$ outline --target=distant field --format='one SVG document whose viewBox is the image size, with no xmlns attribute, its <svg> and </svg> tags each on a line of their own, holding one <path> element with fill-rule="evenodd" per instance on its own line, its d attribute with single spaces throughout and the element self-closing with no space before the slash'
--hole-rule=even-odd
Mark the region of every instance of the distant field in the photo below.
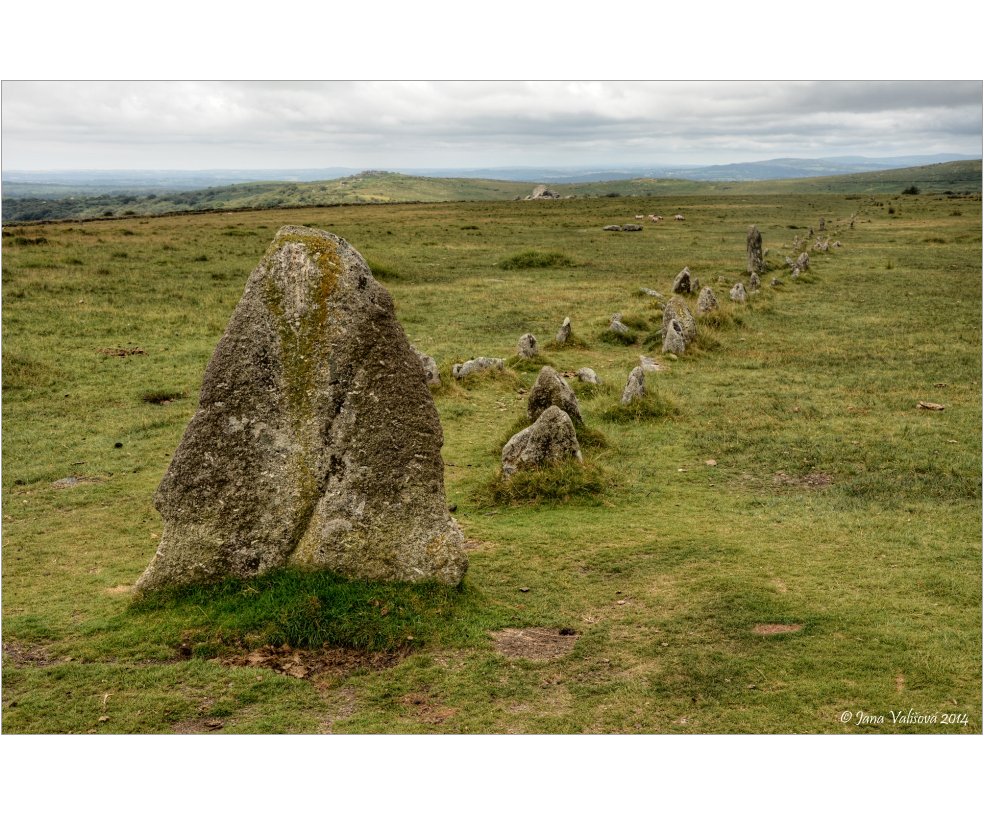
<svg viewBox="0 0 984 815">
<path fill-rule="evenodd" d="M 3 241 L 3 730 L 15 732 L 728 733 L 981 732 L 981 195 L 933 194 L 929 179 L 885 174 L 892 194 L 731 194 L 663 196 L 658 203 L 604 197 L 535 202 L 494 201 L 289 209 L 5 227 Z M 477 355 L 510 356 L 524 331 L 549 341 L 566 315 L 584 346 L 543 352 L 559 371 L 595 367 L 606 385 L 580 394 L 585 421 L 606 443 L 584 449 L 601 491 L 563 501 L 496 503 L 491 487 L 503 441 L 522 416 L 535 371 L 517 369 L 498 379 L 439 391 L 448 497 L 468 538 L 470 566 L 462 591 L 377 585 L 288 572 L 135 606 L 127 593 L 156 549 L 162 525 L 151 499 L 193 411 L 205 366 L 250 273 L 281 224 L 309 224 L 340 234 L 362 252 L 392 295 L 410 340 L 443 368 Z M 699 344 L 648 381 L 676 412 L 648 421 L 620 421 L 612 411 L 631 368 L 659 323 L 659 310 L 637 291 L 644 286 L 664 291 L 685 264 L 726 303 L 729 286 L 745 277 L 745 230 L 755 223 L 769 251 L 765 290 L 746 306 L 702 322 Z M 811 272 L 793 282 L 783 264 L 823 217 L 838 248 L 812 255 Z M 635 346 L 608 345 L 600 338 L 615 310 L 644 327 Z M 686 215 L 630 234 L 600 230 L 650 210 Z M 506 629 L 546 629 L 538 660 L 522 656 Z M 893 721 L 911 709 L 936 720 Z M 943 404 L 944 411 L 918 409 L 919 401 Z M 899 194 L 914 182 L 922 194 Z"/>
<path fill-rule="evenodd" d="M 262 182 L 231 185 L 183 192 L 161 192 L 133 191 L 127 194 L 79 195 L 71 188 L 13 182 L 4 185 L 3 223 L 37 220 L 86 219 L 191 211 L 409 202 L 472 201 L 510 200 L 528 195 L 534 186 L 530 183 L 466 178 L 436 178 L 411 176 L 387 172 L 368 172 L 340 179 L 296 183 Z M 551 184 L 551 189 L 564 196 L 592 197 L 607 196 L 659 197 L 687 195 L 761 195 L 826 193 L 894 195 L 914 186 L 925 193 L 981 193 L 981 161 L 961 161 L 903 169 L 816 178 L 790 179 L 774 181 L 718 182 L 645 178 L 577 184 Z"/>
</svg>

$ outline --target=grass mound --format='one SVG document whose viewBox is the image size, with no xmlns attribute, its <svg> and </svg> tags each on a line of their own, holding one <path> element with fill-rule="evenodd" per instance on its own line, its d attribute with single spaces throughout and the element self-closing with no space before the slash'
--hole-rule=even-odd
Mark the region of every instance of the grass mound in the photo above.
<svg viewBox="0 0 984 815">
<path fill-rule="evenodd" d="M 505 360 L 506 368 L 516 371 L 531 373 L 539 373 L 542 367 L 547 366 L 555 367 L 555 363 L 551 360 L 543 355 L 538 354 L 532 358 L 522 357 L 518 355 L 513 355 Z"/>
<path fill-rule="evenodd" d="M 622 345 L 626 346 L 633 345 L 638 342 L 639 336 L 637 332 L 631 330 L 626 333 L 619 333 L 606 328 L 599 336 L 600 341 L 613 345 Z"/>
<path fill-rule="evenodd" d="M 477 492 L 475 497 L 480 505 L 524 505 L 550 503 L 565 503 L 579 499 L 597 499 L 604 491 L 611 478 L 597 465 L 590 463 L 580 464 L 573 462 L 566 464 L 518 472 L 508 479 L 500 472 Z"/>
<path fill-rule="evenodd" d="M 603 449 L 608 447 L 609 443 L 606 437 L 602 432 L 584 425 L 575 423 L 574 428 L 579 445 L 583 448 Z M 526 415 L 518 418 L 504 433 L 494 452 L 498 456 L 505 445 L 513 436 L 531 425 Z"/>
<path fill-rule="evenodd" d="M 574 260 L 565 254 L 558 252 L 547 252 L 535 250 L 528 250 L 511 256 L 499 262 L 499 267 L 508 270 L 517 269 L 540 268 L 568 267 L 575 265 Z"/>
<path fill-rule="evenodd" d="M 627 405 L 618 404 L 605 411 L 602 415 L 602 420 L 613 423 L 622 423 L 654 421 L 670 418 L 680 415 L 680 409 L 677 403 L 672 398 L 656 393 L 649 393 L 642 399 L 634 401 Z"/>
<path fill-rule="evenodd" d="M 469 390 L 491 384 L 508 389 L 514 389 L 519 386 L 520 381 L 515 371 L 510 368 L 507 359 L 504 369 L 489 368 L 471 374 L 461 379 L 455 379 L 451 372 L 453 366 L 449 365 L 446 370 L 441 367 L 442 389 L 446 389 L 448 393 L 456 393 L 462 390 Z M 534 370 L 538 371 L 541 366 L 537 366 Z"/>
<path fill-rule="evenodd" d="M 584 350 L 590 348 L 590 344 L 572 332 L 565 343 L 561 344 L 553 340 L 544 343 L 543 347 L 545 350 L 558 351 L 569 350 L 573 349 L 580 350 Z"/>
<path fill-rule="evenodd" d="M 475 600 L 465 587 L 450 587 L 435 583 L 407 584 L 348 579 L 326 572 L 283 568 L 247 581 L 230 579 L 214 585 L 189 587 L 157 593 L 135 600 L 126 614 L 138 617 L 147 616 L 159 620 L 162 614 L 181 628 L 180 636 L 193 656 L 207 658 L 233 647 L 270 645 L 314 648 L 324 645 L 374 651 L 390 651 L 416 647 L 430 642 Z M 208 624 L 197 628 L 192 621 L 201 623 L 203 612 Z"/>
</svg>

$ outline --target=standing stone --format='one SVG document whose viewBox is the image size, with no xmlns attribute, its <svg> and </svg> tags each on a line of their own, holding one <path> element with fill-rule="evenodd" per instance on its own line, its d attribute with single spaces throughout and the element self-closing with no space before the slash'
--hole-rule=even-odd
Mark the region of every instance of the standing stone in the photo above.
<svg viewBox="0 0 984 815">
<path fill-rule="evenodd" d="M 662 328 L 665 336 L 671 322 L 675 319 L 680 325 L 680 332 L 685 342 L 689 344 L 696 338 L 697 332 L 696 322 L 685 301 L 680 296 L 673 296 L 663 309 Z"/>
<path fill-rule="evenodd" d="M 565 412 L 556 406 L 549 406 L 532 425 L 516 434 L 507 442 L 502 451 L 501 458 L 503 474 L 508 477 L 520 470 L 526 470 L 563 463 L 570 460 L 583 462 L 573 422 Z"/>
<path fill-rule="evenodd" d="M 544 411 L 552 405 L 557 406 L 567 414 L 575 424 L 582 425 L 583 421 L 576 396 L 571 388 L 563 378 L 551 366 L 543 366 L 529 395 L 527 413 L 530 422 L 535 422 Z"/>
<path fill-rule="evenodd" d="M 575 373 L 578 380 L 587 384 L 598 385 L 602 384 L 600 379 L 592 368 L 588 367 L 582 367 Z"/>
<path fill-rule="evenodd" d="M 462 379 L 470 375 L 479 373 L 488 369 L 504 370 L 504 360 L 500 358 L 479 357 L 462 363 L 457 363 L 452 366 L 452 376 L 456 379 Z"/>
<path fill-rule="evenodd" d="M 730 299 L 734 302 L 742 304 L 747 303 L 747 294 L 745 288 L 741 282 L 737 282 L 732 288 L 729 293 Z"/>
<path fill-rule="evenodd" d="M 642 366 L 637 366 L 631 372 L 629 376 L 621 398 L 621 405 L 627 405 L 642 398 L 646 395 L 645 380 L 645 376 Z"/>
<path fill-rule="evenodd" d="M 712 312 L 718 309 L 719 305 L 711 287 L 704 286 L 700 291 L 697 303 L 697 314 L 702 315 Z"/>
<path fill-rule="evenodd" d="M 758 273 L 752 272 L 749 279 L 749 290 L 754 291 L 760 289 L 761 283 Z"/>
<path fill-rule="evenodd" d="M 154 498 L 165 525 L 158 550 L 136 587 L 139 592 L 230 577 L 247 578 L 289 564 L 330 570 L 353 578 L 460 583 L 467 565 L 462 533 L 448 512 L 444 494 L 441 425 L 419 363 L 395 315 L 392 299 L 354 248 L 336 235 L 314 229 L 290 226 L 281 228 L 253 274 L 206 369 L 197 408 Z"/>
<path fill-rule="evenodd" d="M 642 225 L 631 223 L 633 224 L 623 224 L 621 227 L 621 231 L 626 232 L 631 232 L 642 231 L 643 229 Z"/>
<path fill-rule="evenodd" d="M 417 356 L 423 368 L 425 380 L 429 388 L 438 389 L 442 386 L 440 374 L 436 361 L 431 356 L 424 354 L 411 345 L 411 348 Z"/>
<path fill-rule="evenodd" d="M 539 354 L 537 341 L 534 335 L 527 333 L 520 337 L 517 348 L 517 355 L 521 358 L 530 359 L 535 357 Z"/>
<path fill-rule="evenodd" d="M 662 351 L 665 354 L 673 353 L 671 354 L 682 355 L 686 349 L 686 343 L 683 334 L 683 329 L 679 321 L 675 320 L 671 320 L 665 330 Z"/>
<path fill-rule="evenodd" d="M 674 280 L 672 286 L 672 290 L 674 294 L 687 294 L 691 292 L 691 273 L 688 267 L 684 267 L 678 274 Z"/>
<path fill-rule="evenodd" d="M 825 221 L 824 217 L 820 217 L 819 220 L 819 231 L 821 232 L 825 231 Z"/>
<path fill-rule="evenodd" d="M 799 256 L 795 265 L 795 269 L 801 271 L 805 271 L 809 269 L 810 263 L 810 258 L 807 252 L 803 251 Z"/>
<path fill-rule="evenodd" d="M 779 279 L 774 277 L 771 281 L 770 283 L 771 287 L 776 287 L 781 286 L 783 285 L 783 281 Z"/>
<path fill-rule="evenodd" d="M 555 341 L 557 345 L 562 345 L 566 344 L 571 334 L 571 322 L 569 317 L 566 316 L 556 336 Z"/>
<path fill-rule="evenodd" d="M 757 227 L 753 225 L 749 229 L 747 237 L 747 271 L 750 273 L 760 273 L 763 269 L 762 237 Z"/>
</svg>

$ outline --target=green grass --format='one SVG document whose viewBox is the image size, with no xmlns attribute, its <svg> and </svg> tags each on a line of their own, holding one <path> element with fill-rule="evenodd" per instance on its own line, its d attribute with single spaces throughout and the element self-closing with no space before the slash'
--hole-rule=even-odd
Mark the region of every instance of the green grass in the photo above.
<svg viewBox="0 0 984 815">
<path fill-rule="evenodd" d="M 575 265 L 573 260 L 565 254 L 554 251 L 549 252 L 534 250 L 528 250 L 511 256 L 499 262 L 498 266 L 503 269 L 551 268 L 571 266 Z"/>
<path fill-rule="evenodd" d="M 600 226 L 627 222 L 638 208 L 625 198 L 345 206 L 7 227 L 3 240 L 3 727 L 6 732 L 172 732 L 207 716 L 222 719 L 222 732 L 493 733 L 981 732 L 981 197 L 940 195 L 918 177 L 888 194 L 678 194 L 660 205 L 687 218 L 612 241 Z M 132 604 L 128 591 L 155 551 L 162 527 L 152 496 L 197 405 L 203 370 L 256 263 L 283 223 L 310 223 L 344 236 L 376 266 L 399 274 L 385 281 L 411 342 L 438 361 L 445 385 L 434 395 L 444 432 L 447 498 L 468 540 L 469 569 L 462 590 L 376 584 L 290 571 Z M 450 365 L 480 355 L 509 358 L 523 332 L 550 339 L 566 315 L 590 346 L 548 349 L 558 371 L 594 367 L 606 384 L 592 388 L 573 381 L 588 430 L 604 436 L 604 446 L 582 437 L 586 466 L 573 476 L 539 476 L 493 497 L 502 439 L 524 416 L 537 365 L 452 383 Z M 697 320 L 704 340 L 646 380 L 654 392 L 635 417 L 611 413 L 643 347 L 594 342 L 616 310 L 643 316 L 649 333 L 658 327 L 658 310 L 642 307 L 635 293 L 643 286 L 665 291 L 685 264 L 716 290 L 722 312 Z M 774 263 L 822 216 L 841 248 L 815 255 L 799 286 L 778 266 L 769 270 L 788 284 L 735 307 L 716 277 L 742 278 L 748 224 L 757 224 Z M 394 656 L 386 665 L 299 678 L 227 661 L 268 643 L 307 648 L 320 642 Z M 579 637 L 570 655 L 542 663 L 499 654 L 488 632 L 532 626 L 575 629 Z M 838 721 L 842 710 L 909 710 L 969 713 L 969 726 L 891 725 L 861 728 Z M 577 258 L 574 266 L 502 269 L 500 260 L 533 250 Z M 800 631 L 770 638 L 753 632 L 766 623 L 798 623 Z M 918 410 L 917 401 L 941 402 L 943 412 Z M 100 351 L 137 347 L 146 353 L 117 356 Z M 896 197 L 913 182 L 922 194 Z M 73 474 L 77 487 L 51 486 Z"/>
</svg>

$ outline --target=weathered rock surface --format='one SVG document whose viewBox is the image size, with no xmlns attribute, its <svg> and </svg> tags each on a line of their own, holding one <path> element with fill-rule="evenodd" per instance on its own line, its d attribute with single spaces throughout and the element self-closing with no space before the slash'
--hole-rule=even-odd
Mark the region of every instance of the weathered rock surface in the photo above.
<svg viewBox="0 0 984 815">
<path fill-rule="evenodd" d="M 774 277 L 769 284 L 773 287 L 783 286 L 783 281 L 779 279 Z"/>
<path fill-rule="evenodd" d="M 569 460 L 583 461 L 572 420 L 563 410 L 555 406 L 549 406 L 532 425 L 516 434 L 506 443 L 501 453 L 502 471 L 507 477 L 519 471 L 563 463 Z"/>
<path fill-rule="evenodd" d="M 418 360 L 396 318 L 392 300 L 355 249 L 333 234 L 303 227 L 283 227 L 248 280 L 245 291 L 205 371 L 199 404 L 154 498 L 165 523 L 160 546 L 137 585 L 138 592 L 235 576 L 246 578 L 289 563 L 322 568 L 352 577 L 412 581 L 431 579 L 458 584 L 467 567 L 461 531 L 448 513 L 444 494 L 441 426 Z"/>
<path fill-rule="evenodd" d="M 645 382 L 645 374 L 642 366 L 637 366 L 631 372 L 629 376 L 621 398 L 621 404 L 626 405 L 644 397 L 646 393 Z"/>
<path fill-rule="evenodd" d="M 740 281 L 731 288 L 729 295 L 731 300 L 737 303 L 747 303 L 747 293 L 744 286 Z"/>
<path fill-rule="evenodd" d="M 680 325 L 680 331 L 685 343 L 689 344 L 696 338 L 697 332 L 696 322 L 686 302 L 680 296 L 674 296 L 667 303 L 663 310 L 662 327 L 665 336 L 671 322 L 675 319 Z"/>
<path fill-rule="evenodd" d="M 530 421 L 535 422 L 544 411 L 552 405 L 557 406 L 567 414 L 575 424 L 584 424 L 576 396 L 571 388 L 563 378 L 551 366 L 543 366 L 530 392 L 527 409 L 527 414 Z"/>
<path fill-rule="evenodd" d="M 692 283 L 691 278 L 691 273 L 688 267 L 684 267 L 675 278 L 672 285 L 672 290 L 674 294 L 687 294 L 691 292 Z"/>
<path fill-rule="evenodd" d="M 602 229 L 605 231 L 622 231 L 622 227 L 619 225 L 607 225 Z"/>
<path fill-rule="evenodd" d="M 640 292 L 643 296 L 656 298 L 660 300 L 665 299 L 664 295 L 659 291 L 644 287 L 640 289 Z"/>
<path fill-rule="evenodd" d="M 749 230 L 747 237 L 747 271 L 750 273 L 760 273 L 763 269 L 762 237 L 756 226 L 752 225 Z"/>
<path fill-rule="evenodd" d="M 555 338 L 556 345 L 562 345 L 566 344 L 570 337 L 572 329 L 571 326 L 571 321 L 569 317 L 566 316 Z"/>
<path fill-rule="evenodd" d="M 575 373 L 578 380 L 584 383 L 597 385 L 601 385 L 601 380 L 593 369 L 589 367 L 582 367 Z"/>
<path fill-rule="evenodd" d="M 452 367 L 452 376 L 456 379 L 462 379 L 470 375 L 478 373 L 490 369 L 494 369 L 503 370 L 505 361 L 501 358 L 478 357 L 463 363 L 454 364 Z"/>
<path fill-rule="evenodd" d="M 430 356 L 422 353 L 413 346 L 411 348 L 417 356 L 422 366 L 424 373 L 425 381 L 430 388 L 437 389 L 441 387 L 441 381 L 439 369 L 435 360 Z"/>
<path fill-rule="evenodd" d="M 623 224 L 621 227 L 621 231 L 629 232 L 642 231 L 643 229 L 642 225 L 632 223 L 628 224 Z"/>
<path fill-rule="evenodd" d="M 621 321 L 622 315 L 620 312 L 612 315 L 608 330 L 616 334 L 625 335 L 631 333 L 631 329 L 623 323 Z"/>
<path fill-rule="evenodd" d="M 749 278 L 749 290 L 754 291 L 760 289 L 761 285 L 761 281 L 758 273 L 752 272 Z"/>
<path fill-rule="evenodd" d="M 810 258 L 808 253 L 804 251 L 799 256 L 796 261 L 794 268 L 794 271 L 807 271 L 810 266 Z"/>
<path fill-rule="evenodd" d="M 526 200 L 536 200 L 561 198 L 561 196 L 557 193 L 548 189 L 547 185 L 539 185 L 535 187 L 530 195 L 526 197 Z"/>
<path fill-rule="evenodd" d="M 526 333 L 520 337 L 517 347 L 517 355 L 521 358 L 529 359 L 537 356 L 539 352 L 537 340 L 531 333 Z"/>
<path fill-rule="evenodd" d="M 640 365 L 644 373 L 657 373 L 666 369 L 657 361 L 651 357 L 644 355 L 640 355 L 639 359 Z"/>
<path fill-rule="evenodd" d="M 686 342 L 683 333 L 683 329 L 679 321 L 674 319 L 669 322 L 664 332 L 664 338 L 662 348 L 663 353 L 667 354 L 670 353 L 678 355 L 685 353 L 686 347 Z"/>
<path fill-rule="evenodd" d="M 710 287 L 705 286 L 701 289 L 699 294 L 696 308 L 698 315 L 706 314 L 717 310 L 719 306 L 717 299 L 713 291 Z"/>
</svg>

